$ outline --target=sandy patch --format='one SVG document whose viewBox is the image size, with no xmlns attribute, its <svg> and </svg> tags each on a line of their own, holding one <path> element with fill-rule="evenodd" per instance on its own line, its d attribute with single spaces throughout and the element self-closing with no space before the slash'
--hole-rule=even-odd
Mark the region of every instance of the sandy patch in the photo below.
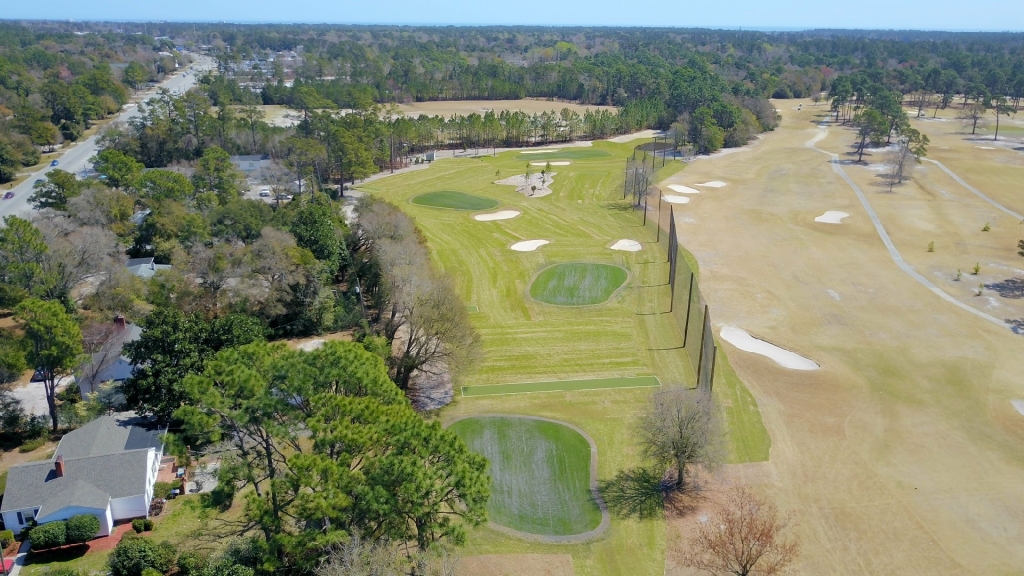
<svg viewBox="0 0 1024 576">
<path fill-rule="evenodd" d="M 530 165 L 535 166 L 545 166 L 549 165 L 554 166 L 567 166 L 572 163 L 568 161 L 553 161 L 551 162 L 531 162 Z"/>
<path fill-rule="evenodd" d="M 682 204 L 689 203 L 690 198 L 685 196 L 671 195 L 667 195 L 662 197 L 664 201 L 674 204 Z"/>
<path fill-rule="evenodd" d="M 996 147 L 988 146 L 975 146 L 975 148 L 986 150 L 994 150 L 998 149 Z"/>
<path fill-rule="evenodd" d="M 700 191 L 690 187 L 682 185 L 677 185 L 673 184 L 666 186 L 670 189 L 674 191 L 679 193 L 690 194 L 696 194 L 700 193 Z"/>
<path fill-rule="evenodd" d="M 520 152 L 523 154 L 534 154 L 551 153 L 560 151 L 560 149 L 555 148 L 553 149 L 548 149 L 528 150 Z"/>
<path fill-rule="evenodd" d="M 632 252 L 640 251 L 642 247 L 640 243 L 634 240 L 624 239 L 620 239 L 610 246 L 611 250 L 616 250 Z"/>
<path fill-rule="evenodd" d="M 841 224 L 842 219 L 850 215 L 841 211 L 827 211 L 814 219 L 817 222 L 833 224 Z"/>
<path fill-rule="evenodd" d="M 528 197 L 542 197 L 552 193 L 551 187 L 554 177 L 558 174 L 555 172 L 548 172 L 543 175 L 539 173 L 529 175 L 529 178 L 524 174 L 517 175 L 493 182 L 496 184 L 503 185 L 511 185 L 516 187 L 516 191 Z"/>
<path fill-rule="evenodd" d="M 717 181 L 711 181 L 704 183 L 696 184 L 696 186 L 716 188 L 726 187 L 727 183 L 725 182 L 715 180 Z"/>
<path fill-rule="evenodd" d="M 518 242 L 511 246 L 511 250 L 521 252 L 528 252 L 533 251 L 540 247 L 549 243 L 549 240 L 530 240 Z"/>
<path fill-rule="evenodd" d="M 504 220 L 514 218 L 520 215 L 522 213 L 517 210 L 503 210 L 495 212 L 475 215 L 473 218 L 478 221 L 489 221 Z"/>
<path fill-rule="evenodd" d="M 307 352 L 313 351 L 319 349 L 327 342 L 323 339 L 314 339 L 302 343 L 297 346 L 297 349 Z"/>
<path fill-rule="evenodd" d="M 782 367 L 797 370 L 815 370 L 820 367 L 816 362 L 770 343 L 753 337 L 743 329 L 731 326 L 723 326 L 720 331 L 720 336 L 726 341 L 741 350 L 766 356 L 774 361 Z"/>
<path fill-rule="evenodd" d="M 639 132 L 617 136 L 608 140 L 615 143 L 626 143 L 634 140 L 648 138 L 653 138 L 663 136 L 664 132 L 653 130 L 644 130 Z"/>
<path fill-rule="evenodd" d="M 1024 399 L 1015 399 L 1010 402 L 1016 410 L 1022 415 L 1024 415 Z"/>
<path fill-rule="evenodd" d="M 501 576 L 575 576 L 575 571 L 572 564 L 572 557 L 568 554 L 492 554 L 466 557 L 459 560 L 456 569 L 457 576 L 478 576 L 482 575 Z"/>
</svg>

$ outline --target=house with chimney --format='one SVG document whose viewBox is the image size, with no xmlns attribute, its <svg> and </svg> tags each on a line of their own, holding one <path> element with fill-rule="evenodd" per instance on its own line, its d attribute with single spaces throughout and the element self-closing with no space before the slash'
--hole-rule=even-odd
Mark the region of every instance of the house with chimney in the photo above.
<svg viewBox="0 0 1024 576">
<path fill-rule="evenodd" d="M 99 418 L 63 436 L 52 459 L 10 467 L 0 512 L 6 527 L 16 533 L 27 526 L 67 519 L 78 514 L 94 514 L 100 521 L 99 537 L 109 535 L 117 522 L 148 516 L 164 448 L 163 435 L 167 431 L 150 425 L 146 420 L 128 412 Z"/>
</svg>

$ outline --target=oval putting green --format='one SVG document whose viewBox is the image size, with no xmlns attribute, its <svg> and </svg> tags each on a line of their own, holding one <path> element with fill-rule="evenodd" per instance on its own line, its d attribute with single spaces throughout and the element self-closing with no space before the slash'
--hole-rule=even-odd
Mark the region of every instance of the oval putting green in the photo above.
<svg viewBox="0 0 1024 576">
<path fill-rule="evenodd" d="M 492 209 L 500 204 L 497 200 L 468 194 L 463 192 L 450 190 L 444 190 L 421 194 L 412 198 L 412 202 L 418 205 L 441 208 L 472 211 Z"/>
<path fill-rule="evenodd" d="M 488 458 L 492 495 L 488 508 L 489 518 L 498 525 L 533 534 L 559 536 L 579 534 L 595 529 L 601 522 L 601 512 L 590 490 L 591 447 L 586 438 L 572 428 L 555 422 L 520 417 L 489 416 L 468 418 L 452 424 L 450 429 L 463 439 L 469 449 Z"/>
<path fill-rule="evenodd" d="M 615 265 L 588 263 L 568 263 L 553 265 L 543 270 L 533 281 L 530 288 L 530 294 L 533 299 L 550 304 L 568 306 L 579 306 L 599 304 L 606 301 L 626 280 L 628 275 L 625 269 Z"/>
</svg>

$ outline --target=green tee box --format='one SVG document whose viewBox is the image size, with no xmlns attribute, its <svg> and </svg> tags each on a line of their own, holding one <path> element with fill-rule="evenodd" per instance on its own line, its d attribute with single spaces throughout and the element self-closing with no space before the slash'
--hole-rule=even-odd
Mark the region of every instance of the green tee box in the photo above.
<svg viewBox="0 0 1024 576">
<path fill-rule="evenodd" d="M 440 208 L 475 211 L 491 209 L 500 205 L 497 200 L 473 195 L 458 191 L 445 190 L 421 194 L 412 198 L 412 203 L 419 205 Z"/>
<path fill-rule="evenodd" d="M 624 377 L 572 380 L 533 382 L 509 384 L 462 386 L 462 393 L 463 397 L 500 395 L 545 392 L 554 392 L 596 390 L 624 388 L 653 387 L 661 386 L 660 382 L 656 376 L 641 376 L 639 377 Z"/>
</svg>

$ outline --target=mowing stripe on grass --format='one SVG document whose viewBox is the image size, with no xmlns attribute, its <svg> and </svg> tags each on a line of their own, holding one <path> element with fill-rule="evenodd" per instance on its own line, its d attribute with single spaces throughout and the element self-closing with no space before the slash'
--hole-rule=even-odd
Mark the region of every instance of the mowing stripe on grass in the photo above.
<svg viewBox="0 0 1024 576">
<path fill-rule="evenodd" d="M 545 392 L 578 391 L 662 386 L 660 382 L 656 376 L 642 376 L 638 377 L 621 377 L 590 379 L 533 382 L 493 385 L 461 386 L 463 397 L 500 395 Z"/>
<path fill-rule="evenodd" d="M 474 305 L 468 305 L 467 304 L 466 309 L 468 313 L 478 313 L 479 311 L 478 306 Z"/>
</svg>

